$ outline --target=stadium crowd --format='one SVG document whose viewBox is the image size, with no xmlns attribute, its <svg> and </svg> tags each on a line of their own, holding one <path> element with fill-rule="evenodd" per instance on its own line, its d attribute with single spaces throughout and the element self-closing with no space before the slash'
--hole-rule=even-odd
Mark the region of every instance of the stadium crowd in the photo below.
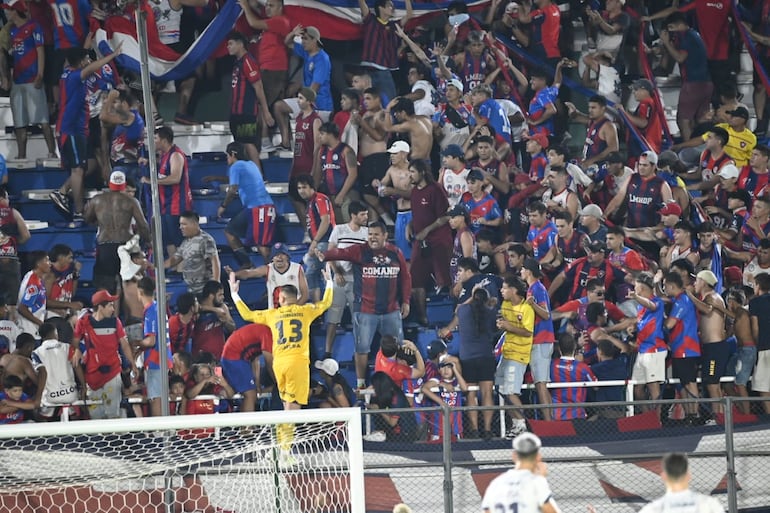
<svg viewBox="0 0 770 513">
<path fill-rule="evenodd" d="M 29 127 L 41 127 L 51 155 L 71 174 L 50 199 L 72 223 L 98 226 L 92 297 L 78 296 L 79 265 L 66 243 L 26 254 L 28 272 L 22 274 L 19 249 L 32 235 L 8 198 L 15 185 L 4 171 L 0 191 L 0 282 L 4 293 L 0 337 L 4 345 L 0 423 L 58 416 L 57 406 L 88 398 L 90 418 L 121 417 L 127 397 L 146 397 L 146 406 L 129 403 L 128 415 L 160 415 L 162 381 L 168 379 L 175 413 L 203 413 L 228 409 L 255 410 L 260 392 L 271 388 L 287 408 L 348 406 L 360 400 L 355 389 L 373 388 L 372 406 L 381 409 L 439 403 L 493 405 L 496 391 L 521 406 L 525 379 L 536 385 L 531 401 L 562 406 L 538 410 L 546 421 L 623 415 L 617 407 L 588 411 L 569 403 L 624 400 L 622 387 L 547 389 L 547 383 L 634 379 L 636 399 L 660 399 L 667 376 L 681 380 L 680 397 L 770 395 L 770 227 L 766 93 L 761 70 L 754 79 L 753 114 L 738 95 L 737 11 L 763 56 L 770 47 L 768 1 L 742 2 L 735 14 L 722 2 L 575 1 L 561 6 L 551 0 L 492 2 L 473 14 L 462 1 L 416 24 L 411 1 L 398 19 L 391 0 L 359 1 L 363 26 L 360 65 L 344 67 L 325 50 L 323 27 L 295 25 L 283 12 L 282 0 L 238 0 L 244 13 L 205 66 L 177 84 L 176 124 L 193 125 L 196 94 L 215 87 L 216 68 L 232 71 L 227 176 L 208 176 L 203 181 L 229 183 L 218 216 L 239 198 L 242 208 L 227 221 L 226 238 L 239 269 L 223 266 L 217 246 L 194 210 L 188 159 L 155 107 L 167 84 L 153 84 L 153 105 L 141 105 L 139 78 L 118 64 L 121 44 L 99 59 L 90 53 L 95 30 L 117 20 L 132 24 L 135 1 L 7 0 L 0 40 L 0 87 L 9 91 L 19 158 L 25 158 Z M 182 54 L 218 12 L 216 0 L 162 0 L 145 5 L 156 27 L 150 37 Z M 259 154 L 293 151 L 288 193 L 306 232 L 305 240 L 275 241 L 276 207 L 266 188 Z M 168 313 L 168 349 L 159 346 L 154 265 L 181 277 L 188 288 Z M 449 296 L 456 302 L 455 315 L 424 354 L 405 337 L 404 326 L 431 327 L 427 300 Z M 150 254 L 148 158 L 156 158 L 165 255 Z M 347 383 L 331 353 L 347 308 L 353 326 L 355 383 Z M 378 416 L 386 439 L 413 439 L 421 435 L 417 414 Z M 656 84 L 682 80 L 676 116 L 679 136 L 672 141 Z M 454 436 L 492 438 L 492 411 L 453 420 Z M 253 277 L 267 280 L 267 310 L 253 311 L 239 296 Z M 326 344 L 311 366 L 310 329 L 325 312 Z M 578 63 L 573 58 L 573 23 L 580 20 L 588 37 Z M 524 412 L 513 410 L 506 435 L 512 438 L 527 429 Z M 713 415 L 693 405 L 686 406 L 685 423 L 702 425 Z M 157 156 L 147 155 L 145 117 L 154 116 Z M 292 262 L 287 244 L 306 244 L 303 263 Z M 104 191 L 85 202 L 85 183 L 100 183 Z M 237 329 L 227 295 L 244 320 L 256 322 Z M 583 88 L 591 89 L 585 114 L 575 105 Z M 171 376 L 160 375 L 160 358 L 167 358 Z M 258 247 L 262 263 L 255 267 L 249 248 Z M 438 437 L 437 418 L 426 436 Z M 572 147 L 580 123 L 582 144 Z M 372 375 L 369 354 L 377 345 Z"/>
</svg>

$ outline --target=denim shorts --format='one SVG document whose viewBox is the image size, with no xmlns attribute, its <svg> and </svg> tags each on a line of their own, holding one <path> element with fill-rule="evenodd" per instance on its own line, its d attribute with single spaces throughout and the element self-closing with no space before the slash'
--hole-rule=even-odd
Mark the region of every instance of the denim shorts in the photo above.
<svg viewBox="0 0 770 513">
<path fill-rule="evenodd" d="M 546 383 L 550 382 L 550 374 L 552 354 L 553 354 L 554 343 L 545 343 L 541 344 L 533 344 L 532 346 L 529 366 L 531 370 L 534 383 Z"/>
<path fill-rule="evenodd" d="M 498 385 L 500 393 L 507 395 L 520 395 L 525 373 L 527 368 L 526 364 L 513 360 L 502 358 L 498 366 L 494 383 Z"/>
<path fill-rule="evenodd" d="M 306 254 L 303 259 L 305 266 L 305 274 L 309 290 L 321 289 L 324 282 L 321 270 L 325 264 L 319 260 L 315 255 Z M 317 244 L 317 248 L 324 253 L 328 247 L 328 242 L 321 242 Z"/>
<path fill-rule="evenodd" d="M 162 398 L 161 390 L 162 378 L 161 369 L 145 369 L 146 398 L 150 400 L 158 398 Z"/>
<path fill-rule="evenodd" d="M 756 346 L 745 346 L 738 349 L 730 358 L 727 365 L 727 375 L 735 376 L 735 385 L 746 386 L 751 378 L 757 358 L 757 350 Z"/>
<path fill-rule="evenodd" d="M 381 336 L 389 335 L 394 336 L 399 343 L 403 340 L 403 324 L 400 311 L 397 310 L 387 314 L 373 314 L 357 312 L 353 313 L 353 327 L 355 343 L 355 352 L 358 354 L 368 354 L 370 351 L 375 332 L 379 332 Z"/>
</svg>

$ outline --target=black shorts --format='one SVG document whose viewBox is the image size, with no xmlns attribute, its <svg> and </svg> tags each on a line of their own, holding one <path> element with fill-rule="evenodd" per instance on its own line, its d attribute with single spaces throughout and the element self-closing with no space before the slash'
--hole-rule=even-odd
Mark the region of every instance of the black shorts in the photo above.
<svg viewBox="0 0 770 513">
<path fill-rule="evenodd" d="M 13 258 L 8 258 L 4 257 L 0 259 L 0 293 L 3 297 L 8 305 L 15 306 L 17 303 L 21 279 L 21 269 L 20 260 Z"/>
<path fill-rule="evenodd" d="M 101 137 L 102 127 L 101 122 L 98 116 L 89 119 L 89 131 L 87 147 L 88 159 L 95 158 L 97 150 L 101 147 Z"/>
<path fill-rule="evenodd" d="M 271 109 L 275 102 L 284 98 L 284 91 L 288 76 L 288 70 L 261 70 L 261 78 L 267 105 Z"/>
<path fill-rule="evenodd" d="M 95 288 L 99 289 L 103 288 L 109 290 L 113 295 L 116 291 L 120 273 L 120 260 L 116 249 L 123 243 L 115 242 L 106 242 L 97 245 L 93 273 L 93 283 Z"/>
<path fill-rule="evenodd" d="M 465 360 L 461 360 L 462 366 L 462 373 L 465 380 L 469 383 L 479 383 L 483 381 L 494 381 L 496 370 L 496 360 L 494 356 L 487 357 L 483 357 Z"/>
<path fill-rule="evenodd" d="M 180 215 L 174 215 L 162 214 L 161 217 L 162 235 L 164 242 L 168 245 L 173 245 L 177 247 L 180 245 L 183 239 L 179 225 Z"/>
<path fill-rule="evenodd" d="M 63 70 L 64 60 L 62 55 L 60 62 L 56 51 L 53 45 L 44 45 L 44 52 L 46 67 L 45 65 L 43 81 L 46 86 L 58 86 L 59 80 Z"/>
<path fill-rule="evenodd" d="M 62 135 L 59 140 L 62 165 L 65 170 L 71 170 L 77 168 L 81 168 L 85 171 L 87 169 L 88 151 L 88 145 L 86 136 L 80 135 Z"/>
<path fill-rule="evenodd" d="M 703 384 L 718 384 L 721 378 L 726 374 L 727 364 L 730 358 L 730 347 L 727 341 L 723 341 L 715 343 L 701 343 L 701 350 L 702 354 L 701 359 L 701 376 Z"/>
<path fill-rule="evenodd" d="M 685 358 L 672 358 L 672 376 L 679 379 L 682 385 L 697 382 L 697 376 L 701 360 L 699 357 L 687 357 Z"/>
<path fill-rule="evenodd" d="M 359 167 L 359 176 L 358 180 L 361 185 L 361 192 L 366 195 L 378 196 L 378 191 L 370 185 L 374 179 L 381 180 L 385 175 L 391 163 L 389 153 L 384 152 L 369 155 L 364 157 Z"/>
<path fill-rule="evenodd" d="M 243 144 L 251 144 L 256 146 L 257 150 L 261 151 L 261 122 L 259 117 L 250 115 L 231 115 L 229 125 L 235 142 Z"/>
</svg>

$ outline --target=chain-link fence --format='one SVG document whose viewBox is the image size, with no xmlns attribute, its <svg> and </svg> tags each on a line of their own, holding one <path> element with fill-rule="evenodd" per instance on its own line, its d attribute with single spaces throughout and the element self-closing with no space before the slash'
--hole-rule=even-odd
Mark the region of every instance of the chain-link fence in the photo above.
<svg viewBox="0 0 770 513">
<path fill-rule="evenodd" d="M 757 399 L 739 400 L 730 397 L 722 399 L 680 400 L 635 402 L 634 416 L 626 416 L 627 403 L 591 403 L 569 407 L 585 407 L 589 418 L 569 421 L 536 421 L 543 409 L 534 406 L 486 408 L 493 411 L 492 439 L 461 439 L 462 433 L 468 430 L 469 413 L 477 412 L 481 423 L 483 408 L 419 408 L 408 410 L 366 410 L 364 420 L 368 434 L 364 441 L 367 511 L 390 511 L 395 503 L 404 502 L 420 513 L 478 513 L 485 489 L 491 480 L 513 466 L 511 443 L 505 436 L 511 425 L 510 415 L 516 410 L 527 416 L 527 428 L 541 437 L 543 458 L 547 463 L 551 488 L 562 511 L 584 513 L 590 503 L 600 512 L 632 512 L 665 493 L 661 477 L 661 457 L 669 452 L 684 452 L 689 454 L 692 490 L 717 498 L 729 513 L 755 508 L 770 508 L 770 481 L 766 476 L 770 461 L 770 419 L 764 415 L 740 413 L 747 403 L 752 412 L 761 412 L 762 406 Z M 699 411 L 697 420 L 687 413 Z"/>
</svg>

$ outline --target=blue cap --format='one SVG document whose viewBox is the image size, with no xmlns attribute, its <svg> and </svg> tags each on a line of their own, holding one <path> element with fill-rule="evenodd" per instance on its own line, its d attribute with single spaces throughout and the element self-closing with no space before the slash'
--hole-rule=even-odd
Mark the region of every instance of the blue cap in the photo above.
<svg viewBox="0 0 770 513">
<path fill-rule="evenodd" d="M 279 242 L 279 243 L 274 244 L 271 251 L 271 259 L 275 258 L 277 255 L 282 254 L 289 256 L 290 254 L 285 244 Z"/>
<path fill-rule="evenodd" d="M 454 144 L 450 144 L 440 152 L 442 156 L 448 156 L 460 158 L 464 157 L 465 154 L 461 146 Z"/>
</svg>

